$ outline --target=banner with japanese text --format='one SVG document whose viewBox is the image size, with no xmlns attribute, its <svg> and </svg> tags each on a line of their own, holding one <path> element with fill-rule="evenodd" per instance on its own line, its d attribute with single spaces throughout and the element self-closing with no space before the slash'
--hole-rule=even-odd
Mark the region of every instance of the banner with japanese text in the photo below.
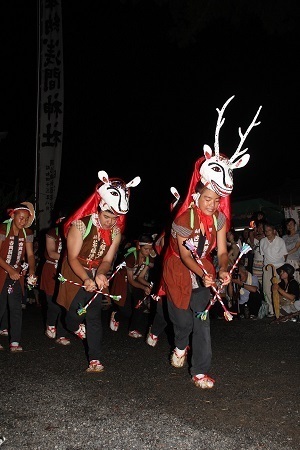
<svg viewBox="0 0 300 450">
<path fill-rule="evenodd" d="M 59 186 L 62 150 L 63 126 L 63 103 L 64 99 L 63 84 L 63 54 L 62 29 L 61 0 L 40 0 L 40 30 L 39 93 L 39 120 L 37 154 L 37 226 L 38 230 L 48 228 L 51 223 L 52 214 L 58 191 Z"/>
</svg>

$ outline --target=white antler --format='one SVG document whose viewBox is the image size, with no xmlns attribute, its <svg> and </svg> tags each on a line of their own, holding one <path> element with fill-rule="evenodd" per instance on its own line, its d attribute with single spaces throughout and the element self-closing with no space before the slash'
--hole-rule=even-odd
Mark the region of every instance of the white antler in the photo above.
<svg viewBox="0 0 300 450">
<path fill-rule="evenodd" d="M 225 118 L 222 118 L 224 112 L 226 108 L 229 103 L 235 96 L 232 96 L 226 101 L 221 110 L 220 111 L 217 107 L 216 109 L 218 113 L 218 117 L 215 134 L 215 142 L 214 144 L 215 156 L 218 161 L 219 157 L 219 133 L 222 126 L 224 124 Z"/>
<path fill-rule="evenodd" d="M 248 148 L 244 149 L 245 150 L 240 150 L 247 136 L 253 127 L 257 126 L 261 123 L 260 121 L 255 123 L 256 120 L 262 108 L 262 106 L 260 106 L 254 118 L 246 131 L 243 135 L 241 131 L 241 127 L 239 127 L 239 135 L 241 139 L 240 143 L 237 149 L 231 158 L 230 157 L 229 163 L 232 164 L 236 159 L 242 155 L 247 152 Z"/>
</svg>

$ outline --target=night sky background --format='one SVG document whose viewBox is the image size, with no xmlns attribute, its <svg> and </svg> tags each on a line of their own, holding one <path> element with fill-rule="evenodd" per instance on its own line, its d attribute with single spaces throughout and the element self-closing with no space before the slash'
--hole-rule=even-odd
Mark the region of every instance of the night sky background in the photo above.
<svg viewBox="0 0 300 450">
<path fill-rule="evenodd" d="M 172 197 L 170 187 L 175 186 L 184 198 L 196 159 L 203 155 L 203 144 L 213 147 L 217 115 L 216 108 L 221 108 L 228 98 L 235 95 L 225 111 L 225 122 L 219 135 L 220 151 L 230 157 L 239 145 L 238 126 L 245 132 L 261 104 L 262 109 L 258 118 L 262 123 L 252 129 L 243 147 L 248 147 L 251 159 L 245 168 L 234 170 L 235 185 L 232 200 L 260 196 L 263 191 L 277 187 L 287 178 L 299 178 L 299 89 L 300 75 L 299 2 L 292 0 L 239 0 L 205 0 L 78 1 L 62 0 L 62 12 L 64 67 L 64 130 L 61 175 L 57 207 L 71 209 L 79 205 L 95 190 L 98 170 L 106 170 L 111 177 L 121 177 L 127 182 L 139 174 L 143 182 L 132 190 L 128 225 L 139 230 L 144 222 L 154 220 L 160 224 L 167 218 Z M 37 1 L 1 0 L 0 49 L 1 53 L 0 94 L 0 132 L 8 131 L 7 137 L 1 140 L 0 186 L 5 194 L 19 182 L 21 192 L 28 197 L 34 193 L 37 108 L 37 42 L 38 34 Z"/>
</svg>

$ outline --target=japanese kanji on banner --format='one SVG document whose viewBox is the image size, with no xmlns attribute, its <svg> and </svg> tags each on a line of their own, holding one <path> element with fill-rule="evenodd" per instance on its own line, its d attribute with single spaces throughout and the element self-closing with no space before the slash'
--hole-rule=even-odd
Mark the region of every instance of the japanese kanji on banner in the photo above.
<svg viewBox="0 0 300 450">
<path fill-rule="evenodd" d="M 40 0 L 40 53 L 39 76 L 39 128 L 37 150 L 37 184 L 38 188 L 37 197 L 37 226 L 38 230 L 50 227 L 51 217 L 58 191 L 60 175 L 62 148 L 63 126 L 63 58 L 61 0 Z"/>
</svg>

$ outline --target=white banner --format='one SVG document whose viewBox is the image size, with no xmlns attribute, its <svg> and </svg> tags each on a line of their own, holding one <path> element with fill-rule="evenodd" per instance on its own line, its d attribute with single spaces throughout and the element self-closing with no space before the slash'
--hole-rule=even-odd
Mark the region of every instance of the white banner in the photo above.
<svg viewBox="0 0 300 450">
<path fill-rule="evenodd" d="M 40 53 L 39 76 L 39 137 L 37 152 L 37 186 L 38 190 L 37 197 L 37 227 L 39 231 L 45 228 L 48 228 L 51 223 L 51 216 L 57 196 L 59 185 L 62 150 L 63 126 L 63 59 L 61 2 L 62 0 L 40 0 Z"/>
</svg>

